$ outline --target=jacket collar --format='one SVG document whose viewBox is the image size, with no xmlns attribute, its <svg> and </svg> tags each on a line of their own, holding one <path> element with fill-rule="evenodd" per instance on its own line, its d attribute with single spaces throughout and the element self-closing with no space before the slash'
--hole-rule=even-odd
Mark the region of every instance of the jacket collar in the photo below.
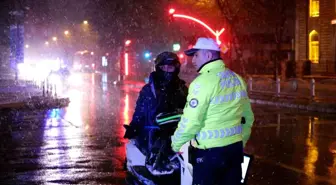
<svg viewBox="0 0 336 185">
<path fill-rule="evenodd" d="M 205 73 L 213 69 L 225 69 L 225 65 L 223 60 L 221 59 L 214 59 L 216 60 L 212 60 L 206 63 L 202 66 L 201 67 L 198 71 L 198 72 L 202 74 L 203 73 Z"/>
</svg>

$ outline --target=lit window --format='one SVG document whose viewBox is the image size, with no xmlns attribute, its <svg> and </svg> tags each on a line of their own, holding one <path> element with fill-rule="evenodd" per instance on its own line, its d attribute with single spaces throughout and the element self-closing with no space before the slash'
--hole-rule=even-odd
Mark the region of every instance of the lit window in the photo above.
<svg viewBox="0 0 336 185">
<path fill-rule="evenodd" d="M 310 17 L 319 17 L 319 0 L 310 0 Z"/>
<path fill-rule="evenodd" d="M 309 60 L 313 63 L 318 63 L 319 61 L 319 41 L 318 34 L 314 29 L 311 33 L 310 31 L 309 38 Z"/>
</svg>

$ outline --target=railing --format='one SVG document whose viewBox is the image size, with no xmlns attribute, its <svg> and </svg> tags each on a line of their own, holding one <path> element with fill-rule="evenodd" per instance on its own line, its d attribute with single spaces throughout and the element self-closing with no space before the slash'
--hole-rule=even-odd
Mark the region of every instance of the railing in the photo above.
<svg viewBox="0 0 336 185">
<path fill-rule="evenodd" d="M 257 77 L 248 77 L 247 80 L 249 92 L 254 93 L 264 93 L 274 95 L 279 97 L 284 96 L 303 97 L 313 99 L 327 99 L 331 98 L 335 99 L 336 89 L 336 79 L 322 79 L 316 80 L 315 78 L 311 78 L 306 80 L 300 79 L 294 79 L 282 80 L 278 77 L 276 81 L 271 78 Z"/>
<path fill-rule="evenodd" d="M 43 80 L 32 79 L 30 80 L 23 80 L 24 83 L 28 85 L 31 85 L 41 90 L 42 92 L 42 96 L 45 97 L 57 97 L 57 84 L 53 83 L 51 83 L 47 78 Z"/>
<path fill-rule="evenodd" d="M 278 97 L 291 97 L 293 98 L 298 97 L 307 98 L 312 100 L 321 99 L 331 99 L 336 100 L 336 78 L 315 78 L 311 77 L 302 79 L 290 78 L 292 79 L 282 80 L 279 77 L 275 81 L 271 75 L 269 76 L 250 76 L 245 79 L 248 85 L 249 92 L 256 94 L 267 94 Z M 193 74 L 181 74 L 180 77 L 188 83 L 189 83 L 196 78 L 197 74 L 191 73 Z"/>
</svg>

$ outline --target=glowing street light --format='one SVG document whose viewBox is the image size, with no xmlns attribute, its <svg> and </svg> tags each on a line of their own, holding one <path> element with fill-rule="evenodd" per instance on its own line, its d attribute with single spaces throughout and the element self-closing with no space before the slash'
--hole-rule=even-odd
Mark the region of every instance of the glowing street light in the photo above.
<svg viewBox="0 0 336 185">
<path fill-rule="evenodd" d="M 178 44 L 173 44 L 173 51 L 179 51 L 181 48 L 180 44 L 176 43 Z"/>
<path fill-rule="evenodd" d="M 131 40 L 127 40 L 125 43 L 126 46 L 129 46 L 131 44 Z"/>
<path fill-rule="evenodd" d="M 174 14 L 175 13 L 175 9 L 171 8 L 169 11 L 169 14 Z"/>
<path fill-rule="evenodd" d="M 91 52 L 91 55 L 94 55 L 94 52 Z"/>
<path fill-rule="evenodd" d="M 87 25 L 89 23 L 87 22 L 89 21 L 85 20 L 84 19 L 83 24 Z"/>
<path fill-rule="evenodd" d="M 29 48 L 29 45 L 27 44 L 26 43 L 25 48 Z"/>
<path fill-rule="evenodd" d="M 53 41 L 57 41 L 57 37 L 53 37 L 52 39 Z"/>
<path fill-rule="evenodd" d="M 219 38 L 221 34 L 226 30 L 223 28 L 219 31 L 217 30 L 215 31 L 211 28 L 205 23 L 200 20 L 190 16 L 181 14 L 175 14 L 175 9 L 170 9 L 168 13 L 174 17 L 180 18 L 184 18 L 190 20 L 191 20 L 200 24 L 211 32 L 216 38 L 217 43 L 218 43 L 220 46 L 221 42 Z"/>
<path fill-rule="evenodd" d="M 48 40 L 47 42 L 46 40 L 45 45 L 48 46 L 49 44 Z"/>
<path fill-rule="evenodd" d="M 69 31 L 67 30 L 65 31 L 64 32 L 65 35 L 69 35 Z"/>
</svg>

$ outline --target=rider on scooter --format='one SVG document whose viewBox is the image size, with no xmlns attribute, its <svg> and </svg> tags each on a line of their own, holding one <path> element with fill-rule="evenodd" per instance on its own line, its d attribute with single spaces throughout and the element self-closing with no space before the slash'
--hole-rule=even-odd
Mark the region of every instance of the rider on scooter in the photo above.
<svg viewBox="0 0 336 185">
<path fill-rule="evenodd" d="M 147 156 L 153 146 L 153 132 L 149 129 L 144 129 L 154 125 L 157 114 L 164 112 L 171 112 L 179 109 L 183 109 L 185 104 L 188 91 L 184 81 L 178 77 L 181 65 L 178 57 L 175 53 L 169 52 L 163 52 L 156 57 L 155 62 L 155 71 L 150 74 L 149 81 L 142 89 L 139 94 L 136 104 L 136 106 L 131 123 L 127 129 L 124 137 L 130 139 L 135 139 L 138 147 Z"/>
</svg>

